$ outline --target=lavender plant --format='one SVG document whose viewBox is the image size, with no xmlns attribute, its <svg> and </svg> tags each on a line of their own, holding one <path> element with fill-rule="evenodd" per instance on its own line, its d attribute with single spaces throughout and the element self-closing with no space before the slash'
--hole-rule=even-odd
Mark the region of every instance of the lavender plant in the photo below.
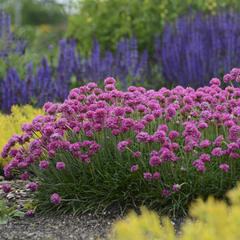
<svg viewBox="0 0 240 240">
<path fill-rule="evenodd" d="M 228 86 L 224 88 L 220 88 L 221 82 L 218 78 L 211 79 L 210 86 L 195 89 L 178 86 L 171 90 L 164 88 L 156 91 L 134 86 L 129 87 L 127 91 L 120 91 L 115 88 L 116 80 L 108 77 L 104 82 L 105 86 L 104 91 L 98 88 L 95 82 L 72 90 L 63 104 L 45 103 L 46 116 L 38 116 L 29 124 L 24 124 L 22 128 L 25 134 L 20 136 L 14 135 L 3 148 L 2 157 L 9 157 L 13 159 L 4 168 L 5 177 L 11 177 L 11 170 L 18 169 L 23 173 L 22 178 L 27 179 L 26 170 L 32 170 L 38 178 L 37 182 L 32 182 L 28 184 L 30 190 L 34 192 L 40 209 L 46 211 L 56 209 L 60 212 L 72 212 L 76 214 L 91 210 L 101 211 L 116 204 L 121 207 L 145 205 L 162 213 L 175 214 L 187 214 L 188 204 L 199 195 L 206 197 L 210 194 L 220 198 L 229 189 L 233 187 L 240 178 L 239 150 L 240 146 L 239 141 L 240 128 L 239 123 L 239 101 L 240 91 L 239 87 Z M 233 81 L 240 82 L 240 69 L 234 69 L 223 77 L 224 83 L 232 85 Z M 17 149 L 14 145 L 21 145 Z"/>
<path fill-rule="evenodd" d="M 11 31 L 11 16 L 3 11 L 0 11 L 0 57 L 6 59 L 9 54 L 17 54 L 21 55 L 24 53 L 25 47 L 25 40 L 23 40 L 17 39 L 13 31 Z"/>
<path fill-rule="evenodd" d="M 237 12 L 223 12 L 215 15 L 216 16 L 198 14 L 195 16 L 181 17 L 172 25 L 166 24 L 161 41 L 157 36 L 155 40 L 155 60 L 161 65 L 163 76 L 166 82 L 174 85 L 179 84 L 185 87 L 187 86 L 196 87 L 207 85 L 207 80 L 215 76 L 222 77 L 224 72 L 228 72 L 235 66 L 239 66 L 240 62 L 239 58 L 240 50 L 239 46 L 240 42 L 239 34 L 240 30 L 239 23 L 240 17 Z"/>
<path fill-rule="evenodd" d="M 126 40 L 118 43 L 118 47 L 115 54 L 109 51 L 104 54 L 100 52 L 100 47 L 97 41 L 94 43 L 91 55 L 85 58 L 77 52 L 75 41 L 61 40 L 59 44 L 59 51 L 58 58 L 56 62 L 52 60 L 48 61 L 46 57 L 44 57 L 35 72 L 32 61 L 26 65 L 26 73 L 23 79 L 16 69 L 9 67 L 4 80 L 0 82 L 0 107 L 3 112 L 9 112 L 13 104 L 25 104 L 30 103 L 41 108 L 46 101 L 62 101 L 66 98 L 71 87 L 78 85 L 83 85 L 91 81 L 96 82 L 103 87 L 101 80 L 110 75 L 114 76 L 119 80 L 121 88 L 125 88 L 131 84 L 137 85 L 146 83 L 146 78 L 150 80 L 152 76 L 148 56 L 147 50 L 140 56 L 138 52 L 136 39 Z"/>
</svg>

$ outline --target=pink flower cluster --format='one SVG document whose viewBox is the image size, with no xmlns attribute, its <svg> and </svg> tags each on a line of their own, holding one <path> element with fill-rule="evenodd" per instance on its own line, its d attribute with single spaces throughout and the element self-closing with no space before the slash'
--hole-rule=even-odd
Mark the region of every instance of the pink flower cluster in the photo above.
<svg viewBox="0 0 240 240">
<path fill-rule="evenodd" d="M 174 166 L 179 161 L 184 161 L 183 156 L 180 152 L 195 157 L 190 160 L 198 172 L 204 173 L 211 162 L 226 159 L 234 159 L 239 158 L 240 138 L 240 128 L 239 124 L 240 110 L 240 88 L 228 86 L 224 89 L 220 88 L 221 81 L 214 77 L 210 82 L 210 86 L 201 87 L 196 90 L 190 87 L 185 89 L 180 85 L 171 90 L 163 88 L 156 91 L 134 86 L 129 87 L 127 91 L 120 91 L 115 88 L 116 79 L 108 78 L 104 80 L 105 92 L 94 83 L 72 89 L 67 99 L 61 104 L 47 102 L 44 107 L 47 116 L 38 116 L 30 123 L 26 123 L 21 127 L 25 134 L 12 136 L 2 150 L 2 158 L 11 157 L 11 162 L 4 167 L 5 176 L 10 177 L 11 169 L 16 168 L 24 169 L 37 161 L 40 168 L 46 172 L 52 163 L 51 159 L 60 151 L 67 151 L 84 163 L 90 163 L 101 147 L 95 136 L 102 132 L 105 141 L 117 142 L 116 149 L 124 155 L 130 153 L 132 161 L 131 172 L 140 171 L 143 161 L 148 165 L 149 171 L 141 174 L 149 183 L 153 179 L 159 179 L 162 165 L 170 163 Z M 224 75 L 224 83 L 230 82 L 234 79 L 239 82 L 240 69 L 233 69 L 230 74 Z M 86 140 L 78 142 L 70 138 L 66 140 L 65 136 L 69 133 L 83 136 Z M 58 162 L 53 166 L 60 170 L 67 168 L 66 163 Z M 210 129 L 216 133 L 214 139 L 207 134 Z M 61 202 L 55 194 L 51 201 L 55 203 Z M 219 168 L 227 172 L 228 167 L 223 163 Z M 22 179 L 27 179 L 27 173 L 23 173 Z M 29 188 L 33 190 L 37 187 L 32 184 Z M 177 184 L 172 190 L 177 193 Z M 22 146 L 28 142 L 28 149 Z M 174 129 L 169 129 L 170 125 L 175 125 Z M 182 167 L 182 172 L 189 170 Z M 14 148 L 17 143 L 21 147 Z M 162 195 L 168 195 L 167 190 Z M 46 160 L 41 160 L 44 155 Z M 218 135 L 219 131 L 223 135 Z"/>
</svg>

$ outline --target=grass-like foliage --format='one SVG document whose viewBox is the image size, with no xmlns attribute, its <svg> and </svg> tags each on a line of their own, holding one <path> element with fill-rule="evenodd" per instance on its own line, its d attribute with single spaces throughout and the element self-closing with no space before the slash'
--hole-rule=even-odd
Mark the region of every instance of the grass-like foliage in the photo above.
<svg viewBox="0 0 240 240">
<path fill-rule="evenodd" d="M 231 206 L 228 206 L 224 201 L 216 201 L 213 197 L 209 197 L 206 202 L 199 198 L 192 206 L 190 210 L 191 215 L 196 221 L 192 221 L 188 220 L 182 227 L 181 234 L 177 236 L 174 232 L 174 228 L 169 219 L 165 217 L 160 219 L 156 213 L 148 211 L 146 208 L 142 208 L 142 212 L 140 216 L 133 212 L 132 212 L 124 219 L 116 222 L 113 226 L 109 239 L 114 240 L 143 240 L 147 239 L 152 240 L 162 239 L 163 240 L 185 240 L 194 239 L 203 240 L 207 239 L 216 240 L 223 240 L 227 239 L 238 240 L 240 236 L 239 226 L 240 222 L 239 218 L 240 210 L 240 186 L 238 183 L 238 187 L 228 193 L 229 200 L 231 201 Z"/>
<path fill-rule="evenodd" d="M 115 80 L 108 77 L 105 81 L 105 91 L 100 90 L 94 82 L 72 90 L 63 104 L 54 104 L 49 102 L 44 105 L 47 116 L 37 116 L 31 124 L 25 124 L 21 127 L 27 134 L 12 137 L 2 151 L 2 157 L 13 157 L 12 161 L 4 167 L 5 176 L 10 177 L 12 169 L 18 168 L 23 172 L 22 179 L 27 179 L 29 169 L 33 170 L 38 178 L 38 182 L 32 182 L 27 185 L 35 194 L 40 210 L 47 211 L 57 208 L 59 213 L 64 212 L 82 213 L 89 210 L 93 210 L 99 212 L 114 205 L 121 207 L 145 205 L 162 213 L 175 214 L 187 214 L 188 204 L 200 194 L 205 198 L 210 194 L 221 198 L 225 192 L 236 185 L 236 181 L 240 179 L 240 167 L 239 156 L 240 140 L 239 136 L 240 130 L 239 122 L 240 112 L 239 102 L 240 92 L 239 88 L 231 86 L 221 89 L 221 80 L 214 78 L 210 81 L 210 85 L 196 90 L 179 86 L 171 90 L 164 88 L 157 91 L 131 86 L 126 92 L 115 90 Z M 233 69 L 230 74 L 224 76 L 224 82 L 232 84 L 233 79 L 239 82 L 240 69 Z M 23 145 L 34 137 L 26 148 L 15 149 L 14 145 Z"/>
</svg>

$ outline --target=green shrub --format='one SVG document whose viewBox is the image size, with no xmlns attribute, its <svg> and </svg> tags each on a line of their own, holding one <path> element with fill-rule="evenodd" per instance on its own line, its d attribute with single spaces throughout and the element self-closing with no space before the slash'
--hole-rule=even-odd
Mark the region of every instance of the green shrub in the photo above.
<svg viewBox="0 0 240 240">
<path fill-rule="evenodd" d="M 141 50 L 143 51 L 146 47 L 150 48 L 151 54 L 153 51 L 153 41 L 156 34 L 161 35 L 166 21 L 174 21 L 177 17 L 188 13 L 190 8 L 195 12 L 211 13 L 214 14 L 217 10 L 229 8 L 232 9 L 239 9 L 240 0 L 169 0 L 114 0 L 108 1 L 90 0 L 79 1 L 78 8 L 78 13 L 70 16 L 69 23 L 69 27 L 67 33 L 68 37 L 79 39 L 79 47 L 83 53 L 90 53 L 92 39 L 93 37 L 97 39 L 105 52 L 111 46 L 115 47 L 115 43 L 120 39 L 124 37 L 132 38 L 134 34 L 136 36 Z"/>
</svg>

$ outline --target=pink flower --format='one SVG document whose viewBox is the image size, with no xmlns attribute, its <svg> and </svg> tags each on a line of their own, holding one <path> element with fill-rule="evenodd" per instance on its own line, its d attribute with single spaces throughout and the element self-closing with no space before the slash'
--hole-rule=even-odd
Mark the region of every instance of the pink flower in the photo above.
<svg viewBox="0 0 240 240">
<path fill-rule="evenodd" d="M 164 197 L 168 197 L 171 193 L 169 190 L 165 189 L 162 190 L 162 194 Z"/>
<path fill-rule="evenodd" d="M 231 74 L 226 74 L 225 76 L 224 74 L 223 80 L 226 84 L 227 83 L 231 82 L 234 78 Z"/>
<path fill-rule="evenodd" d="M 228 171 L 230 167 L 228 167 L 230 166 L 226 164 L 222 164 L 218 167 L 221 169 L 226 172 Z"/>
<path fill-rule="evenodd" d="M 120 117 L 118 116 L 123 116 L 125 113 L 125 109 L 121 107 L 115 107 L 113 110 L 114 115 Z"/>
<path fill-rule="evenodd" d="M 49 162 L 44 160 L 45 161 L 40 161 L 39 166 L 42 170 L 46 170 L 48 168 L 49 164 Z"/>
<path fill-rule="evenodd" d="M 128 145 L 130 143 L 127 141 L 122 141 L 118 143 L 118 150 L 121 152 L 123 152 Z"/>
<path fill-rule="evenodd" d="M 208 128 L 208 124 L 204 122 L 202 122 L 198 124 L 198 128 Z"/>
<path fill-rule="evenodd" d="M 166 115 L 166 119 L 168 120 L 172 120 L 170 119 L 174 118 L 175 114 L 176 116 L 176 111 L 174 107 L 170 106 L 165 110 Z"/>
<path fill-rule="evenodd" d="M 208 148 L 206 147 L 210 146 L 211 142 L 208 140 L 202 140 L 199 145 L 201 148 Z"/>
<path fill-rule="evenodd" d="M 30 190 L 31 192 L 35 192 L 38 188 L 38 184 L 34 182 L 30 182 L 27 186 Z"/>
<path fill-rule="evenodd" d="M 111 132 L 113 136 L 116 136 L 120 134 L 120 130 L 118 129 L 113 129 Z"/>
<path fill-rule="evenodd" d="M 2 191 L 5 193 L 9 193 L 11 191 L 11 187 L 7 184 L 2 184 Z"/>
<path fill-rule="evenodd" d="M 112 84 L 107 84 L 104 89 L 106 89 L 104 90 L 108 92 L 112 91 L 116 89 L 114 85 Z"/>
<path fill-rule="evenodd" d="M 139 167 L 137 163 L 136 165 L 133 165 L 130 170 L 132 172 L 136 171 Z"/>
<path fill-rule="evenodd" d="M 152 179 L 152 174 L 150 172 L 146 172 L 145 174 L 144 172 L 144 178 L 148 181 L 150 182 Z"/>
<path fill-rule="evenodd" d="M 210 162 L 211 159 L 210 154 L 204 154 L 206 153 L 200 155 L 200 159 L 203 163 L 208 162 Z"/>
<path fill-rule="evenodd" d="M 197 170 L 197 171 L 201 172 L 205 172 L 206 170 L 206 168 L 204 164 L 199 164 L 195 165 L 195 166 Z"/>
<path fill-rule="evenodd" d="M 26 180 L 28 179 L 28 172 L 26 170 L 21 176 L 21 180 L 25 181 Z"/>
<path fill-rule="evenodd" d="M 212 155 L 215 157 L 219 157 L 223 155 L 223 153 L 222 148 L 218 147 L 214 148 L 212 151 Z"/>
<path fill-rule="evenodd" d="M 139 158 L 137 157 L 141 156 L 141 152 L 138 151 L 134 153 L 133 156 L 135 158 Z"/>
<path fill-rule="evenodd" d="M 62 170 L 66 168 L 64 167 L 66 167 L 64 162 L 58 162 L 56 163 L 56 167 L 58 170 Z"/>
<path fill-rule="evenodd" d="M 149 160 L 149 164 L 152 166 L 157 166 L 161 165 L 161 161 L 160 157 L 156 156 L 152 156 Z"/>
<path fill-rule="evenodd" d="M 161 154 L 161 158 L 163 162 L 174 161 L 176 161 L 176 157 L 174 153 L 168 149 L 167 148 L 163 150 Z"/>
<path fill-rule="evenodd" d="M 147 143 L 149 138 L 149 134 L 146 132 L 141 132 L 136 135 L 136 140 L 137 138 L 138 142 L 142 142 Z"/>
<path fill-rule="evenodd" d="M 221 135 L 217 137 L 213 143 L 213 145 L 218 147 L 221 146 L 222 142 L 223 138 L 224 139 L 223 135 Z"/>
<path fill-rule="evenodd" d="M 175 183 L 172 188 L 174 192 L 178 192 L 179 188 L 179 185 Z"/>
<path fill-rule="evenodd" d="M 162 130 L 166 133 L 168 130 L 168 126 L 163 124 L 160 124 L 158 127 L 157 131 L 161 131 Z"/>
<path fill-rule="evenodd" d="M 28 211 L 24 214 L 29 217 L 35 216 L 34 215 L 34 211 L 32 210 L 26 210 Z"/>
<path fill-rule="evenodd" d="M 210 81 L 211 86 L 212 85 L 215 85 L 220 86 L 221 85 L 221 81 L 217 78 L 212 78 Z"/>
<path fill-rule="evenodd" d="M 116 80 L 114 78 L 110 77 L 109 77 L 105 79 L 104 82 L 105 85 L 110 84 L 115 84 L 116 82 Z"/>
<path fill-rule="evenodd" d="M 230 75 L 234 78 L 236 78 L 240 73 L 240 69 L 238 68 L 233 68 L 230 73 Z"/>
<path fill-rule="evenodd" d="M 153 175 L 153 178 L 157 180 L 158 179 L 160 178 L 160 173 L 159 172 L 155 172 Z"/>
<path fill-rule="evenodd" d="M 175 140 L 179 135 L 179 133 L 178 132 L 173 130 L 174 131 L 169 132 L 168 137 L 171 141 Z"/>
<path fill-rule="evenodd" d="M 53 193 L 55 194 L 52 194 L 50 199 L 52 204 L 59 205 L 60 204 L 62 200 L 58 194 L 57 193 Z"/>
<path fill-rule="evenodd" d="M 96 88 L 97 86 L 97 84 L 93 82 L 89 82 L 87 86 L 87 87 L 92 88 Z"/>
</svg>

